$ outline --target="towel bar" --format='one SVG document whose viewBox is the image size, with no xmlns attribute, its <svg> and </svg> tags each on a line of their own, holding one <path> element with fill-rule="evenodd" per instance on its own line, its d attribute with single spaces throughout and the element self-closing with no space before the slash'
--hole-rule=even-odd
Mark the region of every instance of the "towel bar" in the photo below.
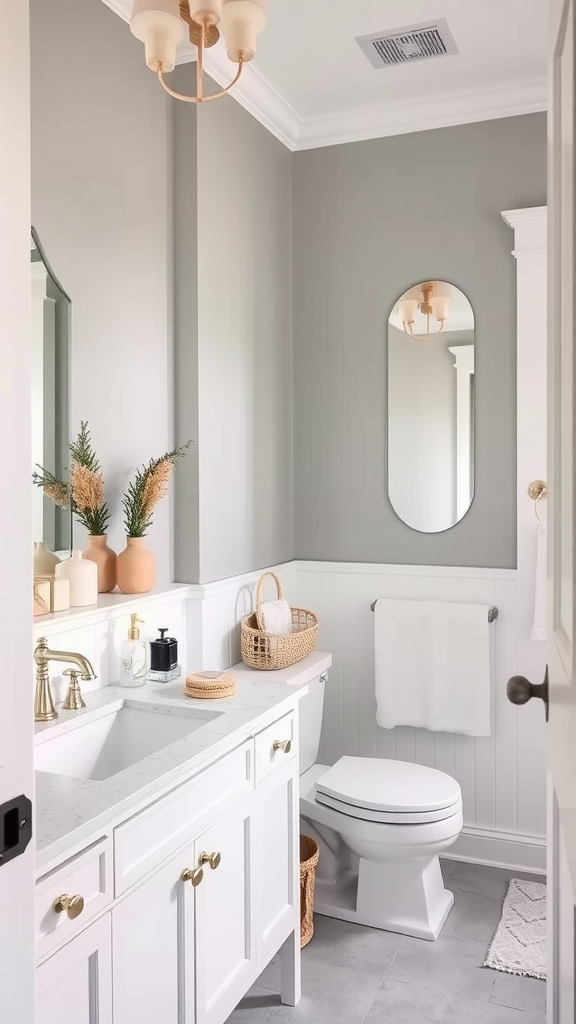
<svg viewBox="0 0 576 1024">
<path fill-rule="evenodd" d="M 494 607 L 490 608 L 488 612 L 488 622 L 491 623 L 495 621 L 498 617 L 499 611 L 498 613 L 498 608 L 494 606 Z M 375 600 L 370 606 L 370 611 L 374 612 L 376 604 Z"/>
</svg>

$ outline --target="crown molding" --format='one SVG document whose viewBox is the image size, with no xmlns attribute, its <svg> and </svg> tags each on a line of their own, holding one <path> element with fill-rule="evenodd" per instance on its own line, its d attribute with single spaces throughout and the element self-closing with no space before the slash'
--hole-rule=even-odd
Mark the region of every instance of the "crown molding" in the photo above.
<svg viewBox="0 0 576 1024">
<path fill-rule="evenodd" d="M 391 103 L 380 107 L 360 109 L 308 120 L 303 120 L 258 71 L 254 66 L 248 65 L 244 70 L 242 78 L 230 95 L 291 151 L 305 150 L 433 129 L 508 117 L 543 111 L 547 109 L 547 83 L 545 79 L 529 80 L 504 87 L 427 97 L 407 103 Z M 206 51 L 204 64 L 207 72 L 222 88 L 230 83 L 232 66 L 221 48 Z M 101 0 L 127 23 L 131 19 L 132 0 Z M 193 48 L 182 48 L 178 58 L 178 64 L 189 62 L 196 57 Z"/>
<path fill-rule="evenodd" d="M 107 6 L 115 13 L 121 17 L 124 21 L 129 22 L 131 17 L 132 4 L 130 0 L 101 0 Z"/>
<path fill-rule="evenodd" d="M 290 106 L 259 72 L 252 64 L 247 64 L 243 70 L 242 77 L 230 95 L 270 132 L 274 135 L 292 152 L 297 147 L 297 140 L 301 132 L 302 120 Z M 230 62 L 222 47 L 204 51 L 204 66 L 207 73 L 223 88 L 229 84 L 234 74 L 236 66 Z M 182 47 L 177 60 L 178 65 L 196 60 L 196 51 L 191 47 Z"/>
<path fill-rule="evenodd" d="M 489 90 L 482 90 L 422 98 L 416 102 L 391 104 L 381 107 L 351 111 L 329 117 L 304 121 L 294 149 L 303 150 L 416 132 L 526 114 L 545 110 L 547 106 L 547 81 L 542 79 Z"/>
</svg>

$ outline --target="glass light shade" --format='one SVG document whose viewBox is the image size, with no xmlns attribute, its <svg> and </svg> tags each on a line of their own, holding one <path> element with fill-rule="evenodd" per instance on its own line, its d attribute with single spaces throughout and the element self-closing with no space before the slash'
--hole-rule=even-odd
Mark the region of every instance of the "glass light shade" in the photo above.
<svg viewBox="0 0 576 1024">
<path fill-rule="evenodd" d="M 219 25 L 222 9 L 222 0 L 190 0 L 190 11 L 192 19 L 198 25 Z"/>
<path fill-rule="evenodd" d="M 163 71 L 168 72 L 174 69 L 176 61 L 176 48 L 182 37 L 184 29 L 184 24 L 179 15 L 179 0 L 134 0 L 132 16 L 130 26 L 132 34 L 145 44 L 145 58 L 147 66 L 156 73 L 161 66 Z"/>
<path fill-rule="evenodd" d="M 432 305 L 433 314 L 438 321 L 444 321 L 447 317 L 449 307 L 452 301 L 450 297 L 443 295 L 432 295 L 429 300 L 431 307 Z"/>
<path fill-rule="evenodd" d="M 408 326 L 415 323 L 418 308 L 418 303 L 416 299 L 404 299 L 399 302 L 399 312 L 400 318 L 403 324 Z"/>
<path fill-rule="evenodd" d="M 237 63 L 241 60 L 246 62 L 253 59 L 256 49 L 256 35 L 265 28 L 267 19 L 266 6 L 266 0 L 223 0 L 222 13 L 222 28 L 226 43 L 227 52 L 229 59 Z"/>
<path fill-rule="evenodd" d="M 222 5 L 222 0 L 189 0 L 191 19 L 200 25 L 218 25 L 221 19 Z"/>
</svg>

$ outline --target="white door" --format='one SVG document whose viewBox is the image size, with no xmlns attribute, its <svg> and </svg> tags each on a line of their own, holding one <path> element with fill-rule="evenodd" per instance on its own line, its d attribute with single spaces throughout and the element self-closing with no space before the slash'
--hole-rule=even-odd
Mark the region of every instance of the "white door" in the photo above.
<svg viewBox="0 0 576 1024">
<path fill-rule="evenodd" d="M 196 864 L 203 867 L 203 879 L 196 889 L 196 1024 L 222 1024 L 245 993 L 255 966 L 255 933 L 253 917 L 255 886 L 261 882 L 255 878 L 253 852 L 254 844 L 252 810 L 253 799 L 251 795 L 226 813 L 196 841 Z"/>
<path fill-rule="evenodd" d="M 114 1024 L 194 1024 L 194 886 L 182 879 L 183 872 L 194 867 L 194 849 L 192 845 L 154 873 L 153 877 L 135 890 L 112 911 L 114 960 Z"/>
<path fill-rule="evenodd" d="M 548 219 L 549 401 L 548 405 L 549 561 L 548 642 L 550 697 L 550 718 L 548 734 L 549 772 L 549 958 L 549 1024 L 573 1024 L 575 1017 L 575 914 L 574 893 L 576 889 L 576 666 L 574 660 L 574 631 L 576 604 L 574 479 L 576 466 L 574 443 L 575 392 L 574 388 L 575 288 L 575 183 L 574 179 L 575 109 L 575 0 L 549 0 L 550 35 L 549 40 L 549 118 Z"/>
<path fill-rule="evenodd" d="M 36 1015 L 28 1020 L 30 1024 L 61 1024 L 65 1021 L 71 1024 L 112 1024 L 112 963 L 110 914 L 108 913 L 76 937 L 39 967 L 36 973 Z"/>
<path fill-rule="evenodd" d="M 0 498 L 0 619 L 4 636 L 10 636 L 10 643 L 3 643 L 0 681 L 0 807 L 20 796 L 33 797 L 32 743 L 33 728 L 31 503 L 30 324 L 30 129 L 28 0 L 0 0 L 0 31 L 4 52 L 0 66 L 0 432 L 2 443 L 2 483 Z M 0 810 L 0 1018 L 14 1024 L 30 1024 L 34 1019 L 34 916 L 33 909 L 34 859 L 33 841 L 23 855 L 10 859 L 20 836 L 21 821 L 16 803 L 7 814 Z"/>
</svg>

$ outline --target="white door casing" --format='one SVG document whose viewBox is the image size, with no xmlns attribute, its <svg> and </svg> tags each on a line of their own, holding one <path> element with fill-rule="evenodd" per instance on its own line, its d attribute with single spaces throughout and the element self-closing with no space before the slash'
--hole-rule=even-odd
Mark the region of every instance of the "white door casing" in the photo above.
<svg viewBox="0 0 576 1024">
<path fill-rule="evenodd" d="M 548 184 L 549 193 L 548 276 L 548 521 L 549 535 L 548 560 L 548 654 L 550 689 L 550 718 L 548 734 L 549 796 L 548 869 L 549 967 L 548 1024 L 573 1024 L 575 1008 L 574 990 L 575 982 L 574 951 L 576 871 L 576 676 L 574 660 L 574 627 L 576 574 L 574 570 L 574 485 L 575 467 L 574 436 L 574 369 L 575 261 L 574 246 L 575 212 L 574 150 L 575 138 L 575 42 L 576 20 L 574 0 L 549 0 L 549 51 Z"/>
<path fill-rule="evenodd" d="M 0 436 L 2 440 L 2 498 L 0 502 L 0 619 L 3 635 L 11 640 L 3 645 L 0 690 L 0 804 L 24 794 L 33 798 L 33 722 L 31 502 L 30 285 L 30 77 L 28 0 L 0 0 L 0 36 L 5 42 L 5 52 L 0 63 L 0 289 Z M 34 1019 L 34 845 L 30 842 L 24 854 L 0 865 L 0 986 L 2 1019 L 14 1024 L 30 1024 Z"/>
</svg>

